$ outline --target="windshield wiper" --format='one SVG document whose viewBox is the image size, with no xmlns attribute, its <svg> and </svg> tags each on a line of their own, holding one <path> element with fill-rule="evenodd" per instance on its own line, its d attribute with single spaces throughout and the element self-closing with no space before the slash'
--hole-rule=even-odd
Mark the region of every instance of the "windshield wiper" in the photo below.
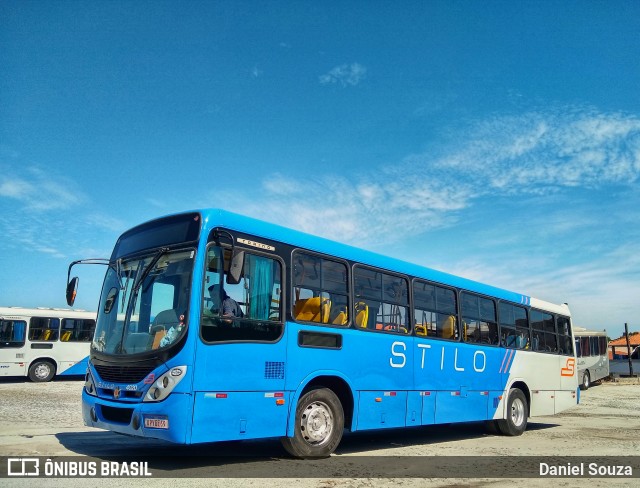
<svg viewBox="0 0 640 488">
<path fill-rule="evenodd" d="M 150 262 L 144 269 L 140 275 L 131 292 L 131 296 L 135 297 L 137 292 L 142 285 L 142 284 L 149 274 L 155 265 L 159 260 L 161 256 L 168 252 L 169 248 L 160 248 Z"/>
</svg>

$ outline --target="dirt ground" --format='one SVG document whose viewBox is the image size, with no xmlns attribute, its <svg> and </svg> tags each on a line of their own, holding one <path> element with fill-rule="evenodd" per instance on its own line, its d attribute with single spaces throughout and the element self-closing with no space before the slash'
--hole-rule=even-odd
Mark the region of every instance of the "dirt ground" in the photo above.
<svg viewBox="0 0 640 488">
<path fill-rule="evenodd" d="M 23 380 L 1 379 L 0 384 L 0 456 L 89 456 L 93 458 L 161 453 L 165 456 L 190 456 L 201 461 L 197 466 L 174 472 L 181 486 L 269 487 L 295 484 L 301 488 L 311 487 L 332 488 L 336 487 L 419 486 L 513 486 L 514 482 L 522 486 L 612 486 L 639 486 L 640 480 L 636 479 L 576 478 L 517 479 L 499 478 L 517 468 L 518 456 L 640 456 L 640 385 L 637 380 L 598 385 L 582 393 L 581 404 L 557 416 L 531 418 L 527 431 L 520 438 L 489 435 L 482 424 L 463 424 L 347 434 L 332 459 L 336 461 L 327 472 L 312 478 L 303 476 L 290 479 L 286 473 L 288 467 L 299 469 L 316 466 L 305 461 L 289 460 L 277 440 L 248 441 L 197 446 L 176 446 L 149 440 L 131 438 L 82 426 L 80 398 L 83 381 L 59 380 L 44 384 L 36 384 Z M 479 472 L 482 478 L 441 478 L 373 477 L 368 475 L 367 466 L 379 468 L 383 463 L 433 461 L 435 456 L 465 456 L 464 460 L 495 458 L 495 478 Z M 49 486 L 53 487 L 102 486 L 113 488 L 124 486 L 142 486 L 150 480 L 136 479 L 41 479 L 36 480 L 0 478 L 0 486 Z M 175 478 L 153 478 L 154 487 L 176 486 Z M 220 456 L 233 455 L 235 466 L 220 464 Z M 248 478 L 238 478 L 238 469 L 246 470 Z M 261 472 L 269 472 L 266 478 L 254 477 Z M 389 469 L 389 477 L 400 471 Z M 212 459 L 211 467 L 203 460 Z"/>
</svg>

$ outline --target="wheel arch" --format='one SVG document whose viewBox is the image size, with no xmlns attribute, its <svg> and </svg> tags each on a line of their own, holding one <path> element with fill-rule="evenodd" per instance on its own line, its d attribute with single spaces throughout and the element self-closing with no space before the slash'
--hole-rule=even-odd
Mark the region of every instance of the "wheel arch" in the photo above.
<svg viewBox="0 0 640 488">
<path fill-rule="evenodd" d="M 54 367 L 54 376 L 58 374 L 58 370 L 59 366 L 56 360 L 49 356 L 38 356 L 40 357 L 33 358 L 29 363 L 27 369 L 27 371 L 29 371 L 32 365 L 37 362 L 40 361 L 45 361 L 51 363 Z"/>
<path fill-rule="evenodd" d="M 527 416 L 530 417 L 531 407 L 531 392 L 529 388 L 525 382 L 521 379 L 516 379 L 511 384 L 505 393 L 508 395 L 511 389 L 516 388 L 522 391 L 527 401 Z M 505 401 L 507 398 L 505 396 Z M 506 416 L 506 409 L 505 414 Z M 506 400 L 505 403 L 506 406 Z"/>
<path fill-rule="evenodd" d="M 327 388 L 333 391 L 340 401 L 343 409 L 345 421 L 345 428 L 352 430 L 354 419 L 357 418 L 357 407 L 354 394 L 355 390 L 349 380 L 342 374 L 336 371 L 318 371 L 308 376 L 300 383 L 291 400 L 287 425 L 287 436 L 292 437 L 294 433 L 296 407 L 300 398 L 309 391 L 318 388 Z"/>
<path fill-rule="evenodd" d="M 58 371 L 59 365 L 56 360 L 48 356 L 41 356 L 36 358 L 35 358 L 29 362 L 26 372 L 27 377 L 33 381 L 35 381 L 31 374 L 32 367 L 38 363 L 42 363 L 44 362 L 49 363 L 52 367 L 53 373 L 49 379 L 44 381 L 51 381 L 58 375 Z M 42 381 L 44 380 L 37 380 Z"/>
</svg>

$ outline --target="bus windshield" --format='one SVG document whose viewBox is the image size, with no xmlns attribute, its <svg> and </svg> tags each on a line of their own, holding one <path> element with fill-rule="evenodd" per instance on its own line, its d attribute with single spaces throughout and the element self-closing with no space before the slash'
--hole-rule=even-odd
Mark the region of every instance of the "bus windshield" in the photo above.
<svg viewBox="0 0 640 488">
<path fill-rule="evenodd" d="M 195 250 L 185 249 L 172 251 L 162 248 L 141 256 L 120 259 L 116 264 L 109 266 L 103 286 L 96 330 L 92 346 L 94 350 L 102 353 L 118 355 L 138 354 L 169 347 L 178 343 L 186 332 L 188 321 L 188 307 Z"/>
</svg>

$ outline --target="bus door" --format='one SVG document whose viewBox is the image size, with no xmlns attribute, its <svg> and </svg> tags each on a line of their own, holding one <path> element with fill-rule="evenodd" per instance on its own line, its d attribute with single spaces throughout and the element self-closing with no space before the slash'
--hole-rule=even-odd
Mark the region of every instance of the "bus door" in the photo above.
<svg viewBox="0 0 640 488">
<path fill-rule="evenodd" d="M 199 340 L 196 346 L 194 374 L 194 390 L 195 398 L 192 437 L 192 442 L 280 436 L 285 435 L 289 399 L 284 390 L 286 349 L 281 301 L 282 291 L 282 261 L 275 256 L 259 252 L 245 251 L 232 255 L 231 250 L 211 245 L 207 250 Z"/>
</svg>

